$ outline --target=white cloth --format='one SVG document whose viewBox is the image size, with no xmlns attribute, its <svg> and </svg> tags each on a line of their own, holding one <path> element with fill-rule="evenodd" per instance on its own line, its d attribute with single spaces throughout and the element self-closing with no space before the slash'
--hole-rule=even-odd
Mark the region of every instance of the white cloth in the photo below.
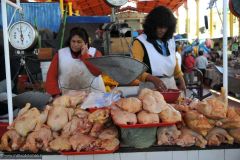
<svg viewBox="0 0 240 160">
<path fill-rule="evenodd" d="M 208 64 L 208 61 L 206 57 L 204 56 L 200 56 L 196 58 L 196 62 L 194 63 L 196 63 L 196 67 L 199 69 L 206 69 Z"/>
<path fill-rule="evenodd" d="M 170 52 L 170 55 L 168 56 L 164 56 L 159 53 L 152 44 L 147 41 L 147 37 L 145 34 L 142 34 L 136 38 L 141 42 L 142 42 L 146 49 L 149 59 L 153 76 L 169 76 L 169 77 L 173 76 L 176 64 L 175 44 L 175 43 L 174 39 L 170 39 L 167 43 L 168 43 L 168 48 Z"/>
<path fill-rule="evenodd" d="M 95 92 L 95 90 L 97 90 L 105 92 L 105 87 L 102 79 L 101 76 L 97 77 L 94 76 L 88 69 L 84 62 L 79 59 L 74 59 L 71 54 L 70 47 L 65 47 L 67 48 L 60 49 L 58 53 L 59 55 L 59 82 L 59 87 L 62 91 L 65 90 L 79 90 L 93 88 Z"/>
</svg>

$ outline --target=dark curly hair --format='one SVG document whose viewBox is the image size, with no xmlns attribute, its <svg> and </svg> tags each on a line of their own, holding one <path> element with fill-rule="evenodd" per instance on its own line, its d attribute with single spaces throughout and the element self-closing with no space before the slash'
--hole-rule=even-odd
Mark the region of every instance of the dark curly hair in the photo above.
<svg viewBox="0 0 240 160">
<path fill-rule="evenodd" d="M 172 38 L 176 28 L 176 25 L 177 21 L 171 10 L 167 8 L 164 6 L 159 6 L 155 8 L 147 15 L 147 16 L 143 25 L 144 31 L 148 38 L 147 40 L 150 42 L 154 41 L 154 40 L 158 39 L 157 34 L 157 28 L 159 27 L 168 28 L 168 29 L 164 36 L 161 40 L 165 42 Z"/>
<path fill-rule="evenodd" d="M 65 44 L 65 46 L 70 46 L 71 39 L 76 35 L 77 35 L 81 38 L 82 38 L 85 43 L 88 44 L 88 48 L 89 46 L 89 37 L 86 30 L 83 28 L 79 27 L 75 27 L 71 29 L 69 35 L 69 36 Z"/>
</svg>

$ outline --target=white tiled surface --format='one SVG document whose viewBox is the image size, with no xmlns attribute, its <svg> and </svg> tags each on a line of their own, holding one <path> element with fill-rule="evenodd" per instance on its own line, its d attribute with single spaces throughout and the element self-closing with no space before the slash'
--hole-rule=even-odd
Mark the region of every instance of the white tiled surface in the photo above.
<svg viewBox="0 0 240 160">
<path fill-rule="evenodd" d="M 227 149 L 229 150 L 225 150 L 225 160 L 240 160 L 240 150 L 238 149 Z"/>
<path fill-rule="evenodd" d="M 173 152 L 171 151 L 168 151 L 164 152 L 147 152 L 146 155 L 146 160 L 172 160 L 172 156 Z"/>
<path fill-rule="evenodd" d="M 146 160 L 146 157 L 147 153 L 145 152 L 138 152 L 140 153 L 136 152 L 138 153 L 121 153 L 120 156 L 120 160 Z"/>
<path fill-rule="evenodd" d="M 199 152 L 199 160 L 224 160 L 224 150 L 202 150 L 200 151 Z"/>
<path fill-rule="evenodd" d="M 189 151 L 169 151 L 149 152 L 128 153 L 120 153 L 101 155 L 89 155 L 69 156 L 43 156 L 42 159 L 45 160 L 240 160 L 240 149 L 228 149 L 226 150 L 203 150 L 197 151 L 199 150 Z"/>
<path fill-rule="evenodd" d="M 173 156 L 172 160 L 187 160 L 187 151 L 174 151 L 173 154 Z"/>
<path fill-rule="evenodd" d="M 199 160 L 199 151 L 187 151 L 187 160 Z"/>
</svg>

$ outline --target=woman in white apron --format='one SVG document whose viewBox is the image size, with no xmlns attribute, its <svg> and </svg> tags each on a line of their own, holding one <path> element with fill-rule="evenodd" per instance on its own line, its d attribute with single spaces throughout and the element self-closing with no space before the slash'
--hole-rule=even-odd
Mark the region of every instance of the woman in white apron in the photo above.
<svg viewBox="0 0 240 160">
<path fill-rule="evenodd" d="M 46 91 L 53 96 L 61 95 L 64 91 L 69 90 L 93 89 L 97 91 L 104 91 L 105 89 L 102 78 L 101 79 L 100 73 L 95 67 L 86 61 L 87 58 L 94 57 L 98 57 L 102 54 L 94 48 L 89 46 L 89 38 L 86 31 L 82 28 L 76 27 L 71 30 L 70 33 L 69 38 L 67 42 L 67 47 L 60 49 L 53 59 L 50 66 L 47 74 L 46 85 Z"/>
<path fill-rule="evenodd" d="M 143 25 L 144 33 L 137 37 L 133 43 L 133 47 L 132 49 L 133 53 L 133 57 L 138 60 L 143 62 L 149 66 L 149 70 L 148 73 L 144 73 L 140 78 L 141 81 L 148 81 L 153 83 L 156 89 L 163 91 L 167 89 L 177 89 L 175 78 L 178 78 L 180 83 L 179 85 L 179 89 L 184 90 L 186 89 L 185 83 L 183 78 L 183 74 L 179 65 L 178 64 L 175 51 L 176 45 L 175 47 L 175 42 L 173 38 L 173 33 L 175 32 L 176 24 L 176 19 L 171 11 L 167 8 L 163 6 L 159 6 L 152 10 L 147 16 Z"/>
</svg>

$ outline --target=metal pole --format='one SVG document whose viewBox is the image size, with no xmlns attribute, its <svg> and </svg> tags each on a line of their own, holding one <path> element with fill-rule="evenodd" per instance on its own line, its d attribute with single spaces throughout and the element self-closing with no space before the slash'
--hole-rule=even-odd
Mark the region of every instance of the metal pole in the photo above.
<svg viewBox="0 0 240 160">
<path fill-rule="evenodd" d="M 2 15 L 3 33 L 4 46 L 5 62 L 6 77 L 7 91 L 7 95 L 8 109 L 8 113 L 9 123 L 10 125 L 13 121 L 13 112 L 12 95 L 11 78 L 10 64 L 9 51 L 8 34 L 7 16 L 6 1 L 8 0 L 2 0 L 1 3 Z"/>
<path fill-rule="evenodd" d="M 228 30 L 227 25 L 228 21 L 227 18 L 228 20 L 227 12 L 228 0 L 223 0 L 223 86 L 225 90 L 225 97 L 227 101 L 228 89 L 228 63 L 227 46 L 227 42 L 228 40 L 227 41 L 228 34 L 227 36 Z"/>
</svg>

